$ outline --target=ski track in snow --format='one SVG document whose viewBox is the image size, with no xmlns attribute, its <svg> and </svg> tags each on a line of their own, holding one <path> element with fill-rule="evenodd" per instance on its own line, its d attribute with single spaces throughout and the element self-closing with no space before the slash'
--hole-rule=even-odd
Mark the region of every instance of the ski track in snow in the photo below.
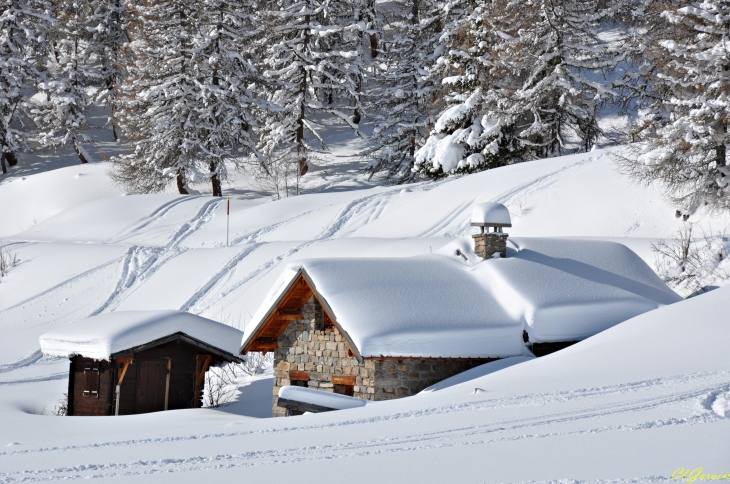
<svg viewBox="0 0 730 484">
<path fill-rule="evenodd" d="M 27 356 L 18 360 L 13 363 L 0 365 L 0 374 L 17 370 L 24 367 L 32 365 L 41 360 L 43 356 L 40 350 L 35 350 Z"/>
<path fill-rule="evenodd" d="M 508 397 L 415 409 L 372 417 L 314 425 L 293 425 L 283 428 L 144 439 L 0 452 L 0 460 L 27 455 L 55 453 L 73 453 L 64 460 L 75 457 L 89 459 L 88 451 L 115 448 L 129 449 L 144 445 L 171 444 L 170 451 L 174 453 L 174 442 L 228 439 L 249 436 L 323 430 L 461 412 L 487 411 L 516 406 L 538 409 L 547 405 L 571 403 L 584 404 L 577 408 L 557 410 L 454 428 L 427 430 L 327 445 L 316 445 L 269 450 L 132 461 L 128 462 L 87 463 L 47 469 L 34 468 L 0 473 L 0 483 L 35 482 L 67 479 L 146 475 L 162 472 L 191 472 L 347 458 L 379 454 L 414 452 L 446 448 L 613 432 L 638 431 L 673 426 L 693 426 L 715 422 L 724 418 L 711 410 L 713 400 L 730 389 L 730 371 L 721 371 L 677 376 L 595 388 Z M 599 426 L 600 419 L 622 414 L 630 418 L 637 413 L 663 408 L 687 407 L 690 403 L 696 411 L 692 415 L 682 418 L 670 417 L 651 420 L 637 419 L 632 423 Z M 559 432 L 550 431 L 550 427 L 567 428 L 565 424 L 572 424 L 573 429 Z M 630 397 L 605 404 L 605 396 Z M 646 395 L 647 391 L 665 390 L 663 394 Z M 589 422 L 588 428 L 574 428 L 583 422 Z M 661 482 L 665 477 L 657 475 L 653 482 Z M 425 425 L 411 425 L 410 429 L 421 428 Z M 619 480 L 594 482 L 632 482 Z M 355 428 L 348 435 L 358 435 Z M 230 448 L 231 442 L 222 445 Z"/>
</svg>

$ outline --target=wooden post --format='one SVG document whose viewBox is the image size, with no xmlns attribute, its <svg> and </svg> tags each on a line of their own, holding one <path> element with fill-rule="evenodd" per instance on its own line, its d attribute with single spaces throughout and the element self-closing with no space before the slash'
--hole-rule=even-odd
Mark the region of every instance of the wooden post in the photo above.
<svg viewBox="0 0 730 484">
<path fill-rule="evenodd" d="M 115 416 L 119 416 L 120 398 L 120 391 L 123 380 L 127 370 L 132 361 L 132 358 L 117 358 L 116 361 L 123 364 L 122 365 L 119 371 L 117 382 L 115 389 Z"/>
<path fill-rule="evenodd" d="M 194 401 L 196 406 L 193 408 L 198 408 L 197 406 L 199 403 L 199 394 L 201 389 L 204 382 L 205 375 L 209 367 L 210 363 L 212 359 L 212 355 L 206 354 L 199 354 L 196 358 L 196 374 L 194 390 L 194 395 L 195 399 Z"/>
<path fill-rule="evenodd" d="M 165 393 L 164 410 L 167 411 L 168 409 L 169 389 L 170 385 L 171 367 L 171 360 L 172 359 L 168 358 L 167 363 L 167 367 L 166 386 Z"/>
</svg>

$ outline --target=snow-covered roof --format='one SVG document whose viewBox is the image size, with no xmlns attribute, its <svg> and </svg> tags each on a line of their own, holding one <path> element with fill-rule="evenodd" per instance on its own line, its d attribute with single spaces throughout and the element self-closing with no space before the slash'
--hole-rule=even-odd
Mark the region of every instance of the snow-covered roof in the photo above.
<svg viewBox="0 0 730 484">
<path fill-rule="evenodd" d="M 569 341 L 583 339 L 629 318 L 679 299 L 637 255 L 623 245 L 611 242 L 565 239 L 516 239 L 507 258 L 490 260 L 471 265 L 437 254 L 404 258 L 340 258 L 303 260 L 288 266 L 254 316 L 243 341 L 244 348 L 270 315 L 276 305 L 300 274 L 304 276 L 323 305 L 361 357 L 506 357 L 526 354 L 522 331 L 527 330 L 531 342 Z"/>
<path fill-rule="evenodd" d="M 237 355 L 242 332 L 229 326 L 182 311 L 131 311 L 106 313 L 73 323 L 46 333 L 40 336 L 41 349 L 44 355 L 55 357 L 70 357 L 78 355 L 99 360 L 109 360 L 111 356 L 122 351 L 152 342 L 178 333 L 182 333 L 200 342 L 233 355 Z"/>
<path fill-rule="evenodd" d="M 486 202 L 475 205 L 473 208 L 471 219 L 471 225 L 480 226 L 488 226 L 511 227 L 511 218 L 508 209 L 503 204 L 491 202 Z"/>
</svg>

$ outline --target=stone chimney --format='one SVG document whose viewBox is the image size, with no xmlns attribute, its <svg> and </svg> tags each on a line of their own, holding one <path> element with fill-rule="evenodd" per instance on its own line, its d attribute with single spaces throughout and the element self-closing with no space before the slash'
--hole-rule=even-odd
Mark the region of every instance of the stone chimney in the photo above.
<svg viewBox="0 0 730 484">
<path fill-rule="evenodd" d="M 475 246 L 475 254 L 485 259 L 491 259 L 495 254 L 499 253 L 502 258 L 506 257 L 506 245 L 508 234 L 501 231 L 505 227 L 511 227 L 511 220 L 508 209 L 502 204 L 490 202 L 485 202 L 475 206 L 472 213 L 471 226 L 481 227 L 481 233 L 473 235 Z M 491 227 L 492 232 L 488 231 Z"/>
</svg>

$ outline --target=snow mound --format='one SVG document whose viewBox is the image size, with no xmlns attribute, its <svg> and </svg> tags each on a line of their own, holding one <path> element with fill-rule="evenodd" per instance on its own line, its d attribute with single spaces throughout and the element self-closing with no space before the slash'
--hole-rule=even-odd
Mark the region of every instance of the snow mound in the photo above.
<svg viewBox="0 0 730 484">
<path fill-rule="evenodd" d="M 238 354 L 238 347 L 242 334 L 239 330 L 223 324 L 182 311 L 131 311 L 107 313 L 89 318 L 40 335 L 41 352 L 48 357 L 71 357 L 79 355 L 98 360 L 109 360 L 112 354 L 180 332 L 234 355 Z"/>
<path fill-rule="evenodd" d="M 437 392 L 441 392 L 448 389 L 449 393 L 460 393 L 465 394 L 462 390 L 467 387 L 473 391 L 471 385 L 468 384 L 470 381 L 510 367 L 514 365 L 535 359 L 535 356 L 519 356 L 501 359 L 484 364 L 473 368 L 443 380 L 421 391 L 419 395 Z M 454 392 L 454 386 L 458 388 L 456 392 Z"/>
<path fill-rule="evenodd" d="M 475 358 L 520 356 L 528 354 L 523 341 L 523 331 L 527 331 L 531 343 L 581 340 L 637 315 L 680 300 L 637 255 L 623 245 L 611 242 L 567 239 L 514 239 L 513 244 L 517 249 L 507 258 L 486 261 L 470 266 L 439 254 L 402 258 L 346 258 L 310 259 L 289 264 L 253 318 L 243 343 L 244 347 L 266 318 L 278 300 L 300 273 L 304 273 L 321 301 L 363 357 L 412 357 Z"/>
<path fill-rule="evenodd" d="M 279 391 L 279 398 L 340 410 L 362 407 L 367 405 L 367 401 L 362 399 L 339 394 L 295 386 L 284 386 Z"/>
</svg>

